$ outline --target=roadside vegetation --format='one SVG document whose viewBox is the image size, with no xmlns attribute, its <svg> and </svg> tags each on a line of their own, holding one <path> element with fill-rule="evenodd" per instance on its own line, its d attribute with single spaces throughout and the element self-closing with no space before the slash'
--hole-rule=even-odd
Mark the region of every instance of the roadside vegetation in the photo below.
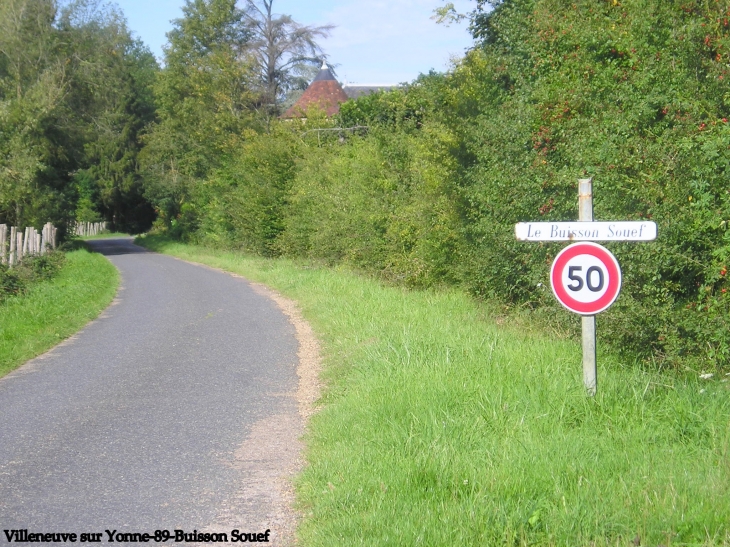
<svg viewBox="0 0 730 547">
<path fill-rule="evenodd" d="M 76 332 L 93 319 L 111 302 L 116 292 L 119 279 L 117 270 L 104 256 L 91 253 L 83 248 L 66 253 L 58 252 L 29 260 L 23 267 L 0 270 L 0 280 L 4 294 L 0 299 L 0 376 L 4 375 L 30 359 L 44 352 Z"/>
<path fill-rule="evenodd" d="M 80 239 L 85 240 L 107 239 L 126 238 L 130 237 L 130 234 L 121 232 L 106 232 L 108 233 L 103 233 L 92 236 L 85 236 Z"/>
<path fill-rule="evenodd" d="M 630 545 L 726 545 L 730 542 L 730 401 L 727 377 L 704 378 L 636 365 L 604 351 L 599 353 L 599 390 L 596 399 L 586 398 L 581 379 L 581 352 L 579 343 L 534 329 L 513 317 L 495 321 L 495 311 L 455 290 L 414 291 L 388 285 L 350 271 L 182 244 L 156 236 L 137 240 L 150 249 L 231 271 L 268 285 L 295 299 L 323 342 L 327 387 L 307 435 L 307 467 L 296 485 L 304 517 L 299 533 L 303 545 Z"/>
<path fill-rule="evenodd" d="M 0 4 L 0 222 L 19 227 L 43 225 L 50 220 L 64 236 L 68 223 L 107 221 L 116 229 L 140 231 L 148 227 L 154 217 L 154 210 L 143 195 L 142 179 L 136 168 L 142 130 L 155 119 L 155 108 L 151 89 L 158 63 L 145 45 L 133 38 L 118 7 L 100 0 L 3 0 Z"/>
<path fill-rule="evenodd" d="M 197 146 L 162 148 L 160 138 L 173 142 L 161 129 L 177 115 L 154 127 L 149 142 L 161 144 L 140 153 L 143 175 L 150 183 L 150 198 L 158 209 L 156 229 L 187 241 L 273 256 L 305 258 L 373 273 L 390 283 L 411 287 L 448 286 L 550 319 L 555 327 L 576 333 L 577 322 L 561 309 L 546 286 L 550 262 L 563 246 L 559 243 L 525 243 L 514 240 L 513 225 L 522 220 L 576 220 L 578 178 L 593 176 L 596 220 L 654 220 L 660 234 L 654 243 L 609 243 L 623 270 L 623 291 L 616 304 L 602 315 L 598 338 L 626 357 L 657 368 L 730 371 L 730 330 L 726 328 L 730 299 L 727 270 L 730 260 L 730 194 L 726 188 L 730 165 L 730 67 L 730 14 L 726 3 L 701 1 L 621 0 L 562 2 L 554 0 L 479 1 L 470 15 L 440 9 L 442 19 L 466 17 L 476 43 L 446 74 L 430 73 L 396 91 L 366 96 L 343 104 L 337 117 L 328 119 L 313 110 L 305 122 L 269 120 L 264 128 L 252 122 L 226 140 L 224 126 L 210 109 L 205 122 L 221 127 L 215 138 L 234 143 L 234 148 L 213 150 L 212 131 L 201 131 Z M 171 56 L 162 77 L 173 85 L 173 60 Z M 175 89 L 187 94 L 181 82 Z"/>
<path fill-rule="evenodd" d="M 530 220 L 576 220 L 577 179 L 594 177 L 595 217 L 600 220 L 655 220 L 660 234 L 656 242 L 609 244 L 623 268 L 623 290 L 616 304 L 602 315 L 601 342 L 654 367 L 730 370 L 728 267 L 730 260 L 730 197 L 726 183 L 730 169 L 730 12 L 725 2 L 645 0 L 477 0 L 474 11 L 459 14 L 447 3 L 437 10 L 441 22 L 467 22 L 474 46 L 445 73 L 430 72 L 394 91 L 347 101 L 333 119 L 312 110 L 305 122 L 277 118 L 327 57 L 317 43 L 332 27 L 306 27 L 277 12 L 273 0 L 187 0 L 169 35 L 163 66 L 128 32 L 122 11 L 99 0 L 9 0 L 0 4 L 0 222 L 16 225 L 105 220 L 113 230 L 141 233 L 150 227 L 186 241 L 274 256 L 312 259 L 374 273 L 389 282 L 409 287 L 447 286 L 548 317 L 575 334 L 577 324 L 560 309 L 545 286 L 549 264 L 562 246 L 555 243 L 527 244 L 514 240 L 513 223 Z"/>
<path fill-rule="evenodd" d="M 430 72 L 393 91 L 345 102 L 335 118 L 311 109 L 305 121 L 278 118 L 326 56 L 317 43 L 331 27 L 305 27 L 275 12 L 271 0 L 186 0 L 182 17 L 174 22 L 162 65 L 128 30 L 121 10 L 97 0 L 5 0 L 0 3 L 0 222 L 18 226 L 105 220 L 113 230 L 164 234 L 143 244 L 236 271 L 265 282 L 298 300 L 326 344 L 328 390 L 309 434 L 308 468 L 298 486 L 306 517 L 300 532 L 305 544 L 615 545 L 620 544 L 705 545 L 730 544 L 728 375 L 730 371 L 730 189 L 730 10 L 727 2 L 702 0 L 477 0 L 471 13 L 457 13 L 449 3 L 436 10 L 439 21 L 468 23 L 474 46 L 445 73 Z M 514 222 L 576 220 L 577 179 L 593 176 L 596 220 L 654 220 L 659 228 L 656 242 L 607 244 L 623 266 L 623 289 L 617 303 L 599 316 L 599 395 L 587 400 L 580 385 L 576 317 L 562 310 L 546 287 L 549 266 L 562 244 L 516 242 Z M 15 335 L 23 321 L 0 315 L 5 356 L 18 363 L 71 332 L 69 316 L 83 323 L 112 299 L 111 266 L 99 257 L 72 252 L 58 277 L 4 301 L 1 313 L 25 314 L 36 326 Z M 49 342 L 31 351 L 24 344 L 38 338 Z M 67 331 L 42 325 L 54 316 Z"/>
<path fill-rule="evenodd" d="M 43 255 L 27 256 L 12 268 L 4 264 L 0 264 L 0 305 L 6 298 L 24 294 L 36 283 L 53 278 L 58 273 L 65 263 L 65 253 L 58 251 L 52 251 Z"/>
</svg>

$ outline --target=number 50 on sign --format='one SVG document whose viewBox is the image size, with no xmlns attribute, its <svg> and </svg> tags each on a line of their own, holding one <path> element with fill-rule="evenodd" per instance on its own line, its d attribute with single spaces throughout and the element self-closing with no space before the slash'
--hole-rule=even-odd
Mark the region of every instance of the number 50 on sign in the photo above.
<svg viewBox="0 0 730 547">
<path fill-rule="evenodd" d="M 550 276 L 552 289 L 559 302 L 569 310 L 582 315 L 594 315 L 607 309 L 616 299 L 620 291 L 621 283 L 621 271 L 618 262 L 612 253 L 602 246 L 591 242 L 579 242 L 564 248 L 556 257 L 553 263 Z"/>
</svg>

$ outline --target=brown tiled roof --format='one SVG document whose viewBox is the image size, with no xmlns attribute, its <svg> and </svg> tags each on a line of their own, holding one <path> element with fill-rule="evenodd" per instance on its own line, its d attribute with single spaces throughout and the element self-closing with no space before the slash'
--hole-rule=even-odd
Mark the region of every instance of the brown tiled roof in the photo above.
<svg viewBox="0 0 730 547">
<path fill-rule="evenodd" d="M 306 115 L 306 111 L 312 106 L 316 106 L 324 110 L 327 116 L 331 116 L 339 112 L 339 104 L 348 100 L 347 96 L 338 82 L 334 80 L 328 81 L 314 81 L 307 89 L 295 104 L 284 113 L 283 117 L 287 118 L 302 117 Z"/>
<path fill-rule="evenodd" d="M 306 112 L 311 106 L 316 106 L 324 110 L 327 116 L 331 116 L 335 114 L 339 111 L 339 105 L 349 99 L 328 68 L 324 67 L 296 103 L 283 114 L 282 118 L 287 118 L 302 117 L 306 116 Z"/>
</svg>

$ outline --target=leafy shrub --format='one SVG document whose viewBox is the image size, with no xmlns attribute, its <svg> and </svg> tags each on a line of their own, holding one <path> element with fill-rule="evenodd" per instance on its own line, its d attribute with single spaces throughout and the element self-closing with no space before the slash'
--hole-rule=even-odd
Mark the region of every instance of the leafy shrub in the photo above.
<svg viewBox="0 0 730 547">
<path fill-rule="evenodd" d="M 0 264 L 0 302 L 9 296 L 20 294 L 24 290 L 25 285 L 17 272 L 3 264 Z"/>
<path fill-rule="evenodd" d="M 562 310 L 545 288 L 550 263 L 563 244 L 517 242 L 513 235 L 514 222 L 530 220 L 576 220 L 578 178 L 594 177 L 595 217 L 600 220 L 655 220 L 659 227 L 659 239 L 649 243 L 613 243 L 608 245 L 622 264 L 624 281 L 621 298 L 599 318 L 599 335 L 620 350 L 666 366 L 704 368 L 730 366 L 730 331 L 724 326 L 730 306 L 726 271 L 730 260 L 730 190 L 730 91 L 730 11 L 720 2 L 644 0 L 479 0 L 470 24 L 478 43 L 447 75 L 429 74 L 396 91 L 371 95 L 342 105 L 339 117 L 328 121 L 312 113 L 305 122 L 272 123 L 268 132 L 247 133 L 204 182 L 191 183 L 170 225 L 182 235 L 267 255 L 283 254 L 348 265 L 409 286 L 458 284 L 474 294 L 557 317 L 562 330 L 576 330 L 578 322 Z M 335 130 L 356 125 L 368 126 L 361 133 Z"/>
<path fill-rule="evenodd" d="M 194 202 L 200 213 L 200 223 L 196 235 L 199 240 L 220 245 L 239 248 L 266 256 L 273 256 L 279 253 L 277 242 L 282 230 L 289 191 L 296 172 L 296 164 L 302 144 L 298 134 L 303 130 L 296 121 L 291 125 L 275 125 L 272 132 L 263 134 L 250 139 L 202 184 L 197 188 Z"/>
<path fill-rule="evenodd" d="M 0 265 L 0 302 L 9 297 L 24 294 L 35 284 L 41 281 L 51 279 L 60 271 L 65 261 L 65 254 L 58 251 L 54 251 L 38 256 L 27 256 L 12 268 L 4 264 Z"/>
<path fill-rule="evenodd" d="M 549 264 L 562 245 L 518 243 L 512 234 L 513 222 L 528 220 L 575 220 L 578 177 L 593 176 L 596 219 L 656 220 L 660 232 L 656 243 L 609 244 L 625 270 L 621 300 L 600 318 L 600 333 L 620 349 L 671 364 L 704 367 L 730 365 L 730 333 L 722 326 L 728 305 L 725 276 L 720 274 L 729 261 L 726 222 L 730 217 L 730 203 L 727 188 L 730 160 L 729 98 L 724 81 L 730 76 L 726 61 L 730 41 L 726 8 L 711 3 L 632 0 L 617 2 L 556 2 L 545 0 L 503 2 L 491 16 L 480 18 L 486 69 L 500 65 L 510 86 L 507 93 L 496 96 L 464 133 L 475 160 L 463 184 L 466 208 L 464 280 L 475 294 L 493 295 L 513 302 L 558 307 L 549 299 L 540 298 L 538 284 L 544 282 Z M 494 80 L 493 70 L 480 79 Z"/>
<path fill-rule="evenodd" d="M 359 269 L 376 272 L 388 279 L 414 286 L 428 285 L 449 279 L 458 239 L 458 215 L 452 198 L 456 165 L 451 152 L 455 138 L 444 126 L 432 123 L 413 135 L 373 127 L 367 137 L 352 137 L 345 143 L 338 142 L 308 150 L 294 180 L 280 247 L 284 253 L 332 262 L 342 262 Z"/>
</svg>

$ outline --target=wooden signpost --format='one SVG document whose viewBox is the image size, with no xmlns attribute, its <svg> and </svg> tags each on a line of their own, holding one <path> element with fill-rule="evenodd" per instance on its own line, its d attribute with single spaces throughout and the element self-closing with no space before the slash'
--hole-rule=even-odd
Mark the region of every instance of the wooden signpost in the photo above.
<svg viewBox="0 0 730 547">
<path fill-rule="evenodd" d="M 589 395 L 594 396 L 597 390 L 595 315 L 607 309 L 617 298 L 621 288 L 621 271 L 618 262 L 611 252 L 593 241 L 649 241 L 657 238 L 657 228 L 653 221 L 629 221 L 593 222 L 592 183 L 590 179 L 579 179 L 579 222 L 522 222 L 515 225 L 515 235 L 519 241 L 571 241 L 576 242 L 563 249 L 555 258 L 550 273 L 551 286 L 558 301 L 569 310 L 582 315 L 582 336 L 584 385 Z"/>
</svg>

